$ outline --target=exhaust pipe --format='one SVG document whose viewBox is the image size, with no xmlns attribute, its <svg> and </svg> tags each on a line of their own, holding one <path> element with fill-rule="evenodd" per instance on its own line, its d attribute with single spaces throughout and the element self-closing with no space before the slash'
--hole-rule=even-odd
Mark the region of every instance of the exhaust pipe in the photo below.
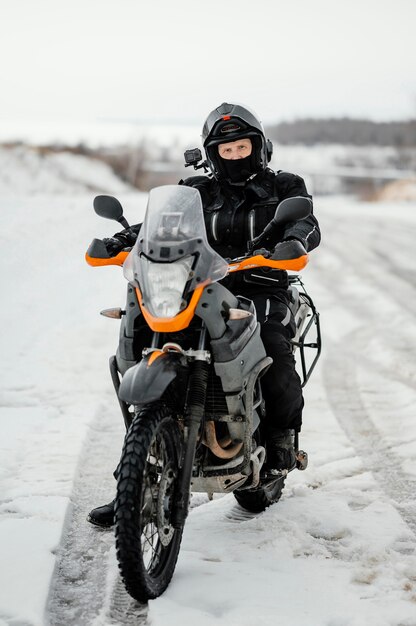
<svg viewBox="0 0 416 626">
<path fill-rule="evenodd" d="M 216 457 L 223 459 L 230 459 L 236 455 L 241 449 L 243 445 L 243 442 L 232 444 L 232 440 L 229 436 L 224 438 L 219 441 L 217 439 L 215 427 L 215 423 L 212 421 L 207 421 L 205 425 L 205 433 L 202 441 Z"/>
</svg>

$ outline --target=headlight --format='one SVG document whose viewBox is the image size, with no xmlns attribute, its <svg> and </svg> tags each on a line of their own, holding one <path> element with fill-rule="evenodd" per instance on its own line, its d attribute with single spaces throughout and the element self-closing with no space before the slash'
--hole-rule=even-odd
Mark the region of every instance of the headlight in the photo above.
<svg viewBox="0 0 416 626">
<path fill-rule="evenodd" d="M 190 278 L 189 274 L 192 268 L 193 258 L 190 256 L 181 259 L 172 263 L 157 263 L 149 261 L 145 257 L 141 257 L 142 269 L 141 273 L 144 305 L 153 316 L 161 318 L 168 318 L 173 317 L 179 313 L 186 303 L 183 299 L 183 294 L 186 284 Z"/>
</svg>

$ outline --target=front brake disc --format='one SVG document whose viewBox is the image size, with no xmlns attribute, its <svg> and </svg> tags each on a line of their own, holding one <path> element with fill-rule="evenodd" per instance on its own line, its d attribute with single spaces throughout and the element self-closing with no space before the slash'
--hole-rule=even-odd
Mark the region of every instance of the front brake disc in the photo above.
<svg viewBox="0 0 416 626">
<path fill-rule="evenodd" d="M 163 546 L 169 545 L 174 533 L 174 529 L 170 522 L 172 499 L 172 494 L 173 490 L 172 486 L 176 478 L 176 474 L 171 466 L 168 464 L 163 470 L 159 484 L 157 507 L 157 527 L 160 540 Z"/>
</svg>

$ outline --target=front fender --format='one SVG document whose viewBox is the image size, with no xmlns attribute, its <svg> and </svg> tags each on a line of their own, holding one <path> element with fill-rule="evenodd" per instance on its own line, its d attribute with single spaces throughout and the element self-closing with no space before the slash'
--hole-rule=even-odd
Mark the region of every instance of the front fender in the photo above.
<svg viewBox="0 0 416 626">
<path fill-rule="evenodd" d="M 136 365 L 128 369 L 125 374 L 120 385 L 119 392 L 119 398 L 127 403 L 137 405 L 141 405 L 154 402 L 160 399 L 169 385 L 177 376 L 184 364 L 182 354 L 171 352 L 158 352 L 157 354 L 153 353 L 145 357 Z"/>
</svg>

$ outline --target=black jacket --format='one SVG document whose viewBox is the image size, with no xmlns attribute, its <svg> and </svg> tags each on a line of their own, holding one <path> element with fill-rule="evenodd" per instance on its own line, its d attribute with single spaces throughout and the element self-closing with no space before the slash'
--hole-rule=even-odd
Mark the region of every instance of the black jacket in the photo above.
<svg viewBox="0 0 416 626">
<path fill-rule="evenodd" d="M 260 234 L 272 219 L 279 202 L 289 197 L 300 196 L 311 198 L 301 177 L 281 170 L 276 173 L 270 169 L 266 169 L 263 173 L 259 174 L 243 188 L 220 184 L 215 179 L 204 176 L 194 176 L 179 183 L 196 188 L 201 192 L 206 228 L 209 243 L 223 258 L 234 258 L 247 253 L 247 242 Z M 287 273 L 281 270 L 270 270 L 266 268 L 251 272 L 247 271 L 238 273 L 226 278 L 223 282 L 233 291 L 249 297 L 260 290 L 274 291 L 288 286 Z M 308 218 L 287 224 L 274 230 L 267 243 L 267 248 L 272 249 L 278 242 L 291 238 L 300 240 L 308 252 L 320 245 L 320 231 L 317 219 L 312 213 Z"/>
<path fill-rule="evenodd" d="M 275 172 L 268 168 L 242 188 L 219 183 L 213 178 L 206 176 L 196 176 L 180 181 L 180 184 L 196 188 L 201 194 L 208 240 L 213 249 L 225 258 L 233 258 L 244 255 L 247 251 L 247 242 L 260 234 L 273 218 L 279 202 L 289 197 L 300 196 L 311 198 L 301 177 L 290 173 L 281 171 Z M 257 268 L 253 273 L 249 270 L 228 276 L 222 282 L 235 293 L 250 297 L 259 292 L 273 292 L 280 289 L 286 289 L 288 285 L 287 273 L 282 270 L 274 270 Z M 291 238 L 300 240 L 308 252 L 320 245 L 320 229 L 315 217 L 312 213 L 308 218 L 279 227 L 274 230 L 265 245 L 271 250 L 278 242 Z M 116 235 L 121 243 L 121 247 L 133 245 L 142 224 L 138 224 Z"/>
</svg>

